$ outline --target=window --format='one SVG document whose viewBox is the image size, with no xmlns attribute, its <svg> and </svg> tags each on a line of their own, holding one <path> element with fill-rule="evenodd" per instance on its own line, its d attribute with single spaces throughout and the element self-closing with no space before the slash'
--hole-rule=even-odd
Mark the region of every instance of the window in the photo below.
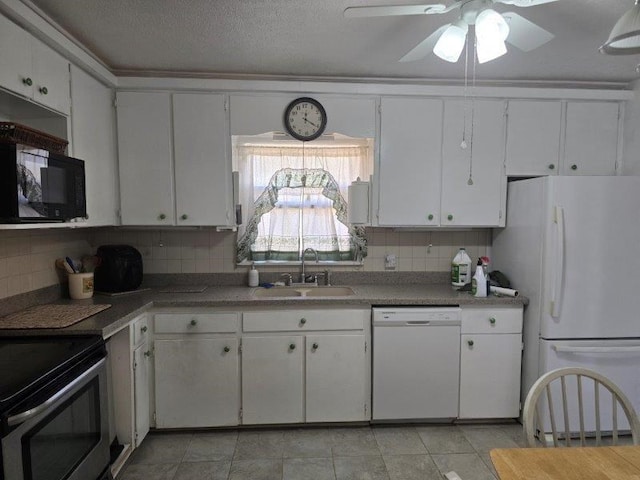
<svg viewBox="0 0 640 480">
<path fill-rule="evenodd" d="M 310 143 L 272 140 L 275 135 L 235 138 L 234 162 L 240 174 L 242 210 L 247 212 L 245 228 L 239 235 L 237 261 L 297 261 L 307 247 L 316 250 L 319 259 L 327 261 L 351 261 L 361 259 L 366 252 L 363 228 L 347 225 L 348 186 L 358 178 L 368 179 L 372 169 L 371 139 L 353 139 L 336 135 Z"/>
</svg>

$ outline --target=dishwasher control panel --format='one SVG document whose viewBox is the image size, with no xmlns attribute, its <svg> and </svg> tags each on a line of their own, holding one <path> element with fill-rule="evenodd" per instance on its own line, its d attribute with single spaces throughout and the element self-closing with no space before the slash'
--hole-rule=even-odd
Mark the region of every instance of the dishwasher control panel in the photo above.
<svg viewBox="0 0 640 480">
<path fill-rule="evenodd" d="M 418 308 L 404 307 L 402 308 L 373 308 L 373 325 L 391 325 L 396 324 L 417 325 L 461 325 L 461 309 L 457 307 L 420 307 Z"/>
</svg>

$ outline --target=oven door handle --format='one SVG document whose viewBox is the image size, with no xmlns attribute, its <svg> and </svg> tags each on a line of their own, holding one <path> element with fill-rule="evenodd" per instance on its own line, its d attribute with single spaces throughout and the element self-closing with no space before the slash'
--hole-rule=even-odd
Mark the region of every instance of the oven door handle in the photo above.
<svg viewBox="0 0 640 480">
<path fill-rule="evenodd" d="M 56 393 L 39 405 L 30 409 L 12 416 L 9 416 L 7 420 L 9 426 L 16 426 L 36 416 L 46 410 L 52 405 L 54 404 L 62 397 L 84 381 L 105 364 L 106 359 L 102 359 Z"/>
</svg>

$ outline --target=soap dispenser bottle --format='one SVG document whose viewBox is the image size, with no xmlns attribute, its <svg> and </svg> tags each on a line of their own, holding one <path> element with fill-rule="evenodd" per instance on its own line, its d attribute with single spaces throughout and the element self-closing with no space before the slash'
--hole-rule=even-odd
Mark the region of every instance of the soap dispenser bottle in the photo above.
<svg viewBox="0 0 640 480">
<path fill-rule="evenodd" d="M 251 287 L 257 287 L 259 284 L 259 273 L 257 269 L 256 270 L 255 265 L 252 265 L 250 271 L 249 269 L 248 278 L 248 285 Z"/>
</svg>

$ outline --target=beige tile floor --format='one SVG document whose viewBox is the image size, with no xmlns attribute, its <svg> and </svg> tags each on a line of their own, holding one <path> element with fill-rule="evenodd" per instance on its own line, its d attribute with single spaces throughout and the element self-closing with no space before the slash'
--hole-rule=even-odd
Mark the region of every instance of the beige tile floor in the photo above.
<svg viewBox="0 0 640 480">
<path fill-rule="evenodd" d="M 116 480 L 379 480 L 442 480 L 445 472 L 454 470 L 465 480 L 496 480 L 488 453 L 491 448 L 524 446 L 521 424 L 512 424 L 387 426 L 361 426 L 355 427 L 234 430 L 187 433 L 151 433 L 134 453 Z"/>
</svg>

